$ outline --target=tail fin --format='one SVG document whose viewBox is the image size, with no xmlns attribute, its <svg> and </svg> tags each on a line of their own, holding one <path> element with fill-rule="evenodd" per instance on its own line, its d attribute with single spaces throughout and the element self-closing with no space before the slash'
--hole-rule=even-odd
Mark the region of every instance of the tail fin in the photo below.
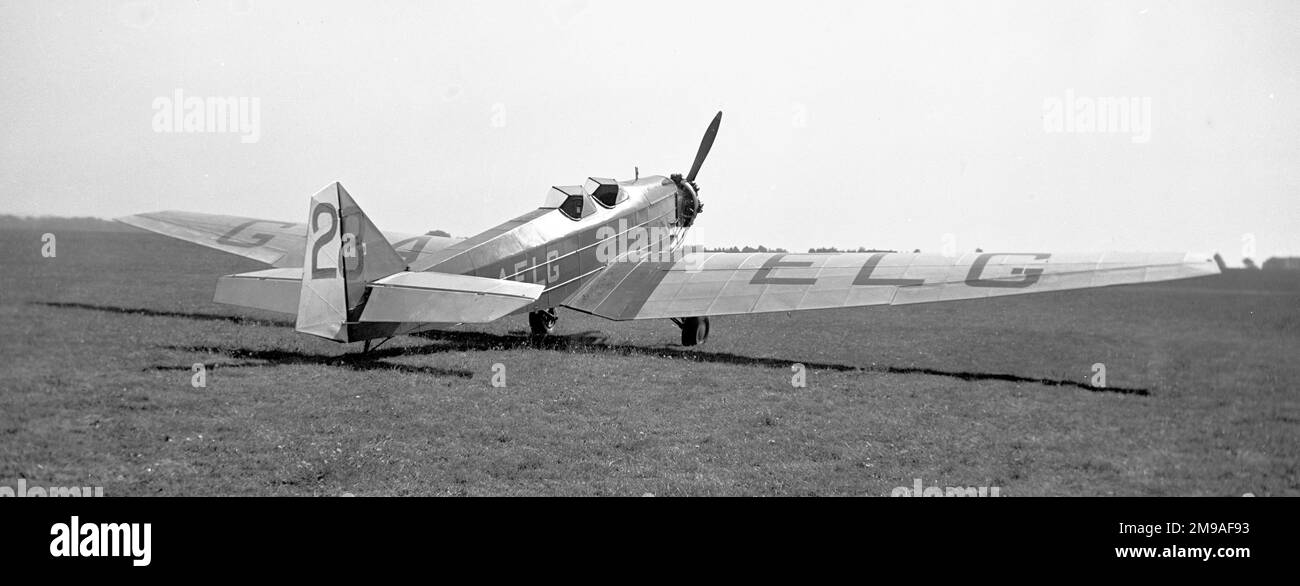
<svg viewBox="0 0 1300 586">
<path fill-rule="evenodd" d="M 367 283 L 406 270 L 405 263 L 347 192 L 337 181 L 320 190 L 311 200 L 296 327 L 297 331 L 343 342 L 352 341 L 350 325 L 357 323 L 367 300 Z"/>
</svg>

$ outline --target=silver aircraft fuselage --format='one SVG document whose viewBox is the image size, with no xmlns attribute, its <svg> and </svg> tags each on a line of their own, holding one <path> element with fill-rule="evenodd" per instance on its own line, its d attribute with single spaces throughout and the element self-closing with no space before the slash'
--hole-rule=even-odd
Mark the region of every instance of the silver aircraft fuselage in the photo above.
<svg viewBox="0 0 1300 586">
<path fill-rule="evenodd" d="M 584 214 L 578 219 L 571 218 L 557 207 L 542 207 L 428 255 L 420 255 L 419 242 L 406 244 L 404 256 L 416 263 L 408 268 L 413 271 L 433 270 L 441 272 L 536 283 L 547 287 L 536 303 L 518 312 L 555 308 L 580 290 L 589 278 L 599 273 L 611 260 L 609 250 L 621 254 L 630 249 L 667 249 L 666 239 L 678 234 L 678 188 L 674 182 L 662 176 L 648 176 L 634 181 L 617 182 L 621 201 L 611 206 L 604 205 L 588 193 L 583 195 Z"/>
</svg>

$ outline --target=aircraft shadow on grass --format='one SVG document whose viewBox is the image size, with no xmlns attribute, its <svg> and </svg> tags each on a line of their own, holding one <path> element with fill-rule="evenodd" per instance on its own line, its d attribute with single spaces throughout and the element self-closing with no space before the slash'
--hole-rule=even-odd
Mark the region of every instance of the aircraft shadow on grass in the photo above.
<svg viewBox="0 0 1300 586">
<path fill-rule="evenodd" d="M 609 343 L 603 333 L 592 331 L 538 338 L 520 330 L 503 334 L 468 331 L 431 330 L 412 335 L 438 344 L 372 350 L 368 353 L 336 354 L 313 354 L 286 350 L 245 348 L 225 346 L 163 346 L 171 350 L 224 355 L 241 361 L 216 364 L 220 368 L 292 365 L 301 364 L 335 366 L 358 370 L 388 370 L 400 372 L 472 378 L 474 373 L 468 370 L 407 365 L 383 360 L 387 358 L 435 354 L 454 351 L 481 351 L 525 348 L 556 351 L 682 359 L 696 362 L 729 364 L 787 369 L 793 360 L 746 356 L 730 353 L 679 349 L 668 345 L 650 346 Z M 873 366 L 868 367 L 831 363 L 802 362 L 807 369 L 843 372 L 872 372 L 894 374 L 915 374 L 955 378 L 968 381 L 999 381 L 1079 388 L 1087 391 L 1146 396 L 1150 394 L 1147 389 L 1122 387 L 1096 387 L 1076 381 L 1022 376 L 1013 374 L 954 371 L 915 367 Z M 123 314 L 226 322 L 251 325 L 292 326 L 293 322 L 286 320 L 253 318 L 209 313 L 168 311 L 77 303 L 37 302 L 41 306 L 99 311 Z M 190 370 L 191 365 L 175 366 L 159 365 L 147 370 Z"/>
<path fill-rule="evenodd" d="M 210 313 L 170 311 L 141 308 L 130 308 L 115 306 L 69 302 L 32 302 L 33 305 L 64 309 L 80 309 L 128 315 L 140 315 L 150 317 L 169 317 L 205 321 L 223 321 L 236 324 L 290 326 L 295 325 L 292 320 L 268 318 L 258 318 Z"/>
<path fill-rule="evenodd" d="M 554 335 L 536 339 L 521 331 L 502 335 L 490 333 L 434 330 L 413 335 L 423 338 L 451 342 L 452 347 L 446 350 L 487 350 L 523 347 L 563 351 L 571 351 L 681 359 L 698 362 L 719 363 L 787 369 L 795 361 L 775 358 L 753 357 L 727 353 L 680 349 L 666 345 L 652 346 L 607 343 L 604 336 L 592 331 L 567 335 Z M 895 374 L 917 374 L 955 378 L 970 381 L 992 380 L 1079 388 L 1094 392 L 1108 392 L 1121 394 L 1150 395 L 1147 389 L 1116 387 L 1095 387 L 1075 381 L 1027 377 L 1009 374 L 938 370 L 929 368 L 878 366 L 865 367 L 833 363 L 801 362 L 807 369 L 843 372 L 871 372 Z"/>
<path fill-rule="evenodd" d="M 229 346 L 162 346 L 163 349 L 205 354 L 216 354 L 238 359 L 233 362 L 218 362 L 211 365 L 214 369 L 248 367 L 305 365 L 314 365 L 338 367 L 361 371 L 393 371 L 405 373 L 464 378 L 472 378 L 475 374 L 469 370 L 410 365 L 384 361 L 380 358 L 413 354 L 418 352 L 405 352 L 406 348 L 360 354 L 329 355 L 325 354 L 314 354 L 285 350 L 244 348 Z M 190 371 L 193 365 L 156 365 L 145 369 L 168 371 L 175 370 Z"/>
</svg>

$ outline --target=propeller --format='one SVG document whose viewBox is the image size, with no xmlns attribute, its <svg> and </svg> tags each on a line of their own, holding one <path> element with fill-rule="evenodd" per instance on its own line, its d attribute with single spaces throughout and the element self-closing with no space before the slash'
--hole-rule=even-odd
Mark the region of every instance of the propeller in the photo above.
<svg viewBox="0 0 1300 586">
<path fill-rule="evenodd" d="M 720 110 L 715 116 L 704 134 L 689 174 L 684 178 L 679 174 L 674 174 L 671 178 L 677 185 L 683 194 L 679 206 L 679 217 L 682 227 L 689 227 L 697 215 L 702 212 L 703 205 L 698 196 L 699 187 L 695 184 L 695 179 L 713 144 L 720 126 L 722 114 Z"/>
<path fill-rule="evenodd" d="M 722 113 L 720 110 L 715 116 L 707 129 L 701 142 L 689 174 L 686 177 L 687 181 L 694 181 L 715 140 L 721 121 Z"/>
</svg>

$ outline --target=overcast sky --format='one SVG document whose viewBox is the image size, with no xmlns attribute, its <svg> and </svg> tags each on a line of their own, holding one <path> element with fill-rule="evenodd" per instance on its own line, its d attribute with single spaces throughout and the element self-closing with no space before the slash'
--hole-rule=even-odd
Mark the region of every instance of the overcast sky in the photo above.
<svg viewBox="0 0 1300 586">
<path fill-rule="evenodd" d="M 947 240 L 963 251 L 1218 250 L 1233 264 L 1252 240 L 1259 258 L 1300 252 L 1300 2 L 861 2 L 635 2 L 559 1 L 327 2 L 313 1 L 45 2 L 0 3 L 0 214 L 113 216 L 170 208 L 303 222 L 309 197 L 329 181 L 340 180 L 381 228 L 409 232 L 439 229 L 467 236 L 540 205 L 548 186 L 579 184 L 589 175 L 619 178 L 686 171 L 713 112 L 725 111 L 720 136 L 699 178 L 706 207 L 695 232 L 696 242 L 725 245 L 877 247 L 937 251 Z M 259 135 L 246 143 L 239 132 L 156 132 L 158 99 L 171 99 L 179 88 L 185 97 L 257 98 Z M 1078 118 L 1062 126 L 1052 103 L 1080 112 L 1103 97 L 1149 104 L 1150 124 L 1090 133 Z"/>
</svg>

